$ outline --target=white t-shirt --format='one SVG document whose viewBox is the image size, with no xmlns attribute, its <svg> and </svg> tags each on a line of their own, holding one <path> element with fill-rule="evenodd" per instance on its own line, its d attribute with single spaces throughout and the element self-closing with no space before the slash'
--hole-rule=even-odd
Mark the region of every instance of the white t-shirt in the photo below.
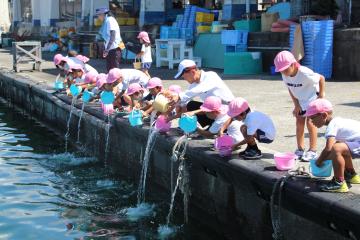
<svg viewBox="0 0 360 240">
<path fill-rule="evenodd" d="M 115 31 L 115 39 L 112 45 L 109 49 L 110 50 L 118 48 L 119 45 L 122 40 L 120 34 L 120 28 L 115 18 L 111 16 L 107 16 L 105 19 L 105 30 L 104 28 L 105 36 L 103 36 L 103 37 L 105 41 L 105 49 L 107 49 L 109 41 L 110 41 L 110 31 Z"/>
<path fill-rule="evenodd" d="M 139 70 L 135 69 L 121 69 L 121 73 L 123 77 L 123 81 L 118 86 L 117 84 L 118 92 L 120 92 L 123 90 L 125 91 L 131 83 L 139 83 L 142 87 L 146 87 L 148 82 L 150 78 L 143 72 Z"/>
<path fill-rule="evenodd" d="M 327 127 L 325 134 L 325 138 L 335 137 L 336 140 L 341 141 L 360 141 L 360 122 L 355 120 L 342 118 L 341 117 L 337 117 L 332 119 Z"/>
<path fill-rule="evenodd" d="M 264 132 L 266 137 L 270 140 L 274 140 L 276 133 L 275 127 L 272 120 L 266 115 L 264 113 L 256 111 L 251 111 L 253 112 L 248 113 L 244 121 L 244 123 L 247 127 L 247 133 L 250 137 L 250 135 L 254 135 L 258 129 L 259 129 Z"/>
<path fill-rule="evenodd" d="M 141 57 L 141 62 L 144 63 L 152 63 L 151 46 L 147 46 L 144 44 L 142 44 L 141 52 L 145 52 L 144 53 Z"/>
<path fill-rule="evenodd" d="M 244 138 L 241 132 L 241 127 L 243 124 L 243 122 L 241 121 L 235 120 L 234 119 L 228 127 L 227 130 L 227 134 L 230 136 L 234 139 L 234 143 L 238 143 L 245 139 Z"/>
<path fill-rule="evenodd" d="M 317 73 L 315 73 L 310 69 L 304 66 L 300 66 L 296 75 L 293 77 L 282 75 L 283 80 L 285 84 L 294 96 L 299 102 L 302 110 L 306 110 L 309 103 L 317 98 L 317 92 L 319 92 L 319 87 L 320 75 Z"/>
<path fill-rule="evenodd" d="M 191 83 L 187 90 L 179 94 L 180 100 L 180 105 L 184 106 L 195 97 L 199 97 L 203 101 L 210 96 L 216 96 L 220 98 L 224 104 L 228 104 L 228 103 L 235 98 L 231 91 L 221 78 L 215 72 L 211 71 L 207 72 L 201 70 L 201 77 L 199 83 Z"/>
<path fill-rule="evenodd" d="M 209 129 L 209 132 L 213 134 L 217 134 L 220 130 L 221 128 L 224 124 L 230 117 L 225 113 L 226 114 L 219 114 L 212 124 Z"/>
</svg>

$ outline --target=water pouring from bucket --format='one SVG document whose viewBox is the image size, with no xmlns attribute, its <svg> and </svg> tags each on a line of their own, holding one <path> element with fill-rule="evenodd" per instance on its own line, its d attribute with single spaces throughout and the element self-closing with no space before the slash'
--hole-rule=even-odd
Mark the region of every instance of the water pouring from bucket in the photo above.
<svg viewBox="0 0 360 240">
<path fill-rule="evenodd" d="M 56 78 L 54 86 L 55 90 L 59 90 L 64 89 L 64 84 L 60 75 L 59 73 Z"/>
<path fill-rule="evenodd" d="M 226 135 L 219 137 L 215 139 L 214 148 L 218 151 L 220 156 L 225 157 L 230 156 L 232 153 L 232 147 L 234 143 L 234 139 L 230 136 Z"/>
<path fill-rule="evenodd" d="M 73 83 L 70 87 L 70 91 L 72 95 L 72 96 L 76 97 L 77 96 L 81 93 L 82 89 L 81 87 L 74 84 Z"/>
<path fill-rule="evenodd" d="M 165 115 L 160 115 L 157 119 L 155 123 L 155 127 L 159 132 L 164 133 L 168 132 L 170 130 L 171 126 L 171 122 L 168 122 Z"/>
<path fill-rule="evenodd" d="M 196 115 L 190 116 L 183 114 L 179 120 L 179 127 L 187 134 L 194 132 L 197 128 L 197 119 Z"/>
<path fill-rule="evenodd" d="M 112 114 L 114 112 L 114 108 L 113 103 L 115 99 L 113 92 L 107 91 L 103 91 L 100 96 L 102 104 L 102 109 L 105 114 L 108 115 Z"/>
<path fill-rule="evenodd" d="M 158 94 L 154 100 L 152 105 L 155 110 L 159 112 L 163 113 L 167 112 L 170 106 L 169 104 L 169 100 L 163 95 L 162 94 Z"/>
</svg>

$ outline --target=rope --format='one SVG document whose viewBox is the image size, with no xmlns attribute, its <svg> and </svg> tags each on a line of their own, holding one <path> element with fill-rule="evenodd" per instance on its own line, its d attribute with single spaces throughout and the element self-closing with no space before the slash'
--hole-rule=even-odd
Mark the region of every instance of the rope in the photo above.
<svg viewBox="0 0 360 240">
<path fill-rule="evenodd" d="M 289 179 L 296 178 L 303 178 L 303 179 L 312 177 L 308 174 L 310 173 L 306 172 L 304 165 L 294 170 L 289 170 L 287 174 L 276 181 L 273 187 L 272 194 L 270 200 L 271 221 L 272 221 L 273 232 L 272 237 L 276 240 L 280 240 L 284 239 L 281 229 L 282 224 L 281 223 L 281 212 L 282 194 L 285 184 Z M 276 208 L 275 204 L 276 194 L 278 194 L 278 205 Z"/>
</svg>

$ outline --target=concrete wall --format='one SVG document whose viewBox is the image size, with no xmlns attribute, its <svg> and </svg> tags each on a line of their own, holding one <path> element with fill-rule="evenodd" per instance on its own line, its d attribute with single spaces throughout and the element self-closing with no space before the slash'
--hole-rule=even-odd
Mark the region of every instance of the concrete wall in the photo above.
<svg viewBox="0 0 360 240">
<path fill-rule="evenodd" d="M 359 66 L 360 60 L 360 28 L 353 29 L 336 30 L 334 33 L 334 48 L 333 53 L 334 57 L 333 62 L 333 71 L 335 79 L 351 81 L 360 81 L 360 70 Z"/>
<path fill-rule="evenodd" d="M 190 166 L 191 190 L 192 194 L 190 200 L 190 221 L 198 226 L 206 226 L 214 231 L 208 235 L 216 239 L 271 239 L 272 232 L 269 202 L 274 182 L 285 174 L 275 171 L 273 165 L 264 161 L 247 161 L 236 159 L 223 159 L 210 150 L 211 146 L 208 141 L 200 140 L 191 140 L 186 156 L 186 160 Z M 360 229 L 357 227 L 360 219 L 359 199 L 351 195 L 327 194 L 319 194 L 313 181 L 299 179 L 286 182 L 284 189 L 282 203 L 284 207 L 281 216 L 283 224 L 282 229 L 285 239 L 347 239 L 343 236 L 353 235 L 355 239 L 360 239 Z M 0 73 L 0 96 L 28 111 L 33 116 L 46 123 L 51 127 L 64 134 L 70 108 L 69 103 L 71 99 L 63 94 L 57 95 L 45 85 L 34 83 L 10 73 Z M 110 141 L 109 167 L 137 183 L 141 168 L 139 161 L 144 149 L 148 134 L 148 128 L 132 128 L 125 119 L 117 118 L 112 121 Z M 147 184 L 148 194 L 166 195 L 167 202 L 170 195 L 170 159 L 171 149 L 179 135 L 177 131 L 172 131 L 166 136 L 159 136 L 150 160 L 150 166 L 148 178 L 150 182 L 159 186 L 164 190 L 160 193 L 151 193 L 151 184 Z M 104 160 L 105 126 L 103 115 L 98 104 L 92 104 L 85 108 L 81 132 L 81 141 L 91 153 Z M 77 108 L 72 119 L 70 137 L 76 138 L 79 111 Z M 334 226 L 334 230 L 330 230 L 329 225 Z"/>
</svg>

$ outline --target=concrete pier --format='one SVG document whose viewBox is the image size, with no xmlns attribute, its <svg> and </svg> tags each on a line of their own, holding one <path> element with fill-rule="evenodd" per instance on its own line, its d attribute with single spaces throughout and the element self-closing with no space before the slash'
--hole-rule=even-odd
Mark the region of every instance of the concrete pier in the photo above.
<svg viewBox="0 0 360 240">
<path fill-rule="evenodd" d="M 220 239 L 272 239 L 272 219 L 270 213 L 270 200 L 274 183 L 287 173 L 276 170 L 272 159 L 274 151 L 263 146 L 264 158 L 260 160 L 242 160 L 235 154 L 230 158 L 221 158 L 212 149 L 212 140 L 192 139 L 186 157 L 191 166 L 191 195 L 189 212 L 191 220 L 197 224 L 210 227 Z M 360 231 L 358 227 L 360 218 L 360 190 L 358 186 L 353 186 L 348 194 L 336 194 L 319 192 L 319 179 L 297 179 L 287 180 L 282 192 L 281 231 L 285 239 L 360 239 Z M 70 109 L 71 98 L 61 93 L 57 93 L 52 90 L 48 80 L 49 75 L 40 73 L 24 73 L 28 76 L 14 74 L 4 67 L 0 72 L 0 96 L 21 108 L 62 134 L 66 132 L 66 122 Z M 294 130 L 290 127 L 294 121 L 287 112 L 291 112 L 290 98 L 285 94 L 286 90 L 282 83 L 274 80 L 239 80 L 227 81 L 236 94 L 249 99 L 258 110 L 269 112 L 279 129 L 277 142 L 269 147 L 281 151 L 292 151 L 294 147 Z M 109 167 L 137 183 L 141 169 L 139 160 L 144 151 L 148 134 L 148 127 L 132 128 L 127 121 L 119 116 L 112 119 L 110 142 Z M 169 201 L 170 191 L 170 158 L 172 146 L 181 134 L 174 128 L 168 135 L 162 135 L 158 137 L 150 160 L 149 181 L 162 189 L 162 193 L 156 193 L 148 186 L 148 194 L 158 194 L 168 196 L 163 201 Z M 103 160 L 105 144 L 105 118 L 98 103 L 92 103 L 86 106 L 81 127 L 81 143 L 94 155 Z M 327 92 L 336 105 L 335 109 L 343 113 L 350 113 L 354 116 L 343 116 L 358 119 L 358 103 L 350 104 L 349 100 L 354 87 L 345 83 L 340 87 L 334 83 L 329 83 Z M 79 99 L 70 126 L 70 139 L 76 141 L 77 125 L 81 104 Z M 254 88 L 259 89 L 258 93 L 254 92 Z M 267 89 L 268 94 L 261 95 Z"/>
</svg>

